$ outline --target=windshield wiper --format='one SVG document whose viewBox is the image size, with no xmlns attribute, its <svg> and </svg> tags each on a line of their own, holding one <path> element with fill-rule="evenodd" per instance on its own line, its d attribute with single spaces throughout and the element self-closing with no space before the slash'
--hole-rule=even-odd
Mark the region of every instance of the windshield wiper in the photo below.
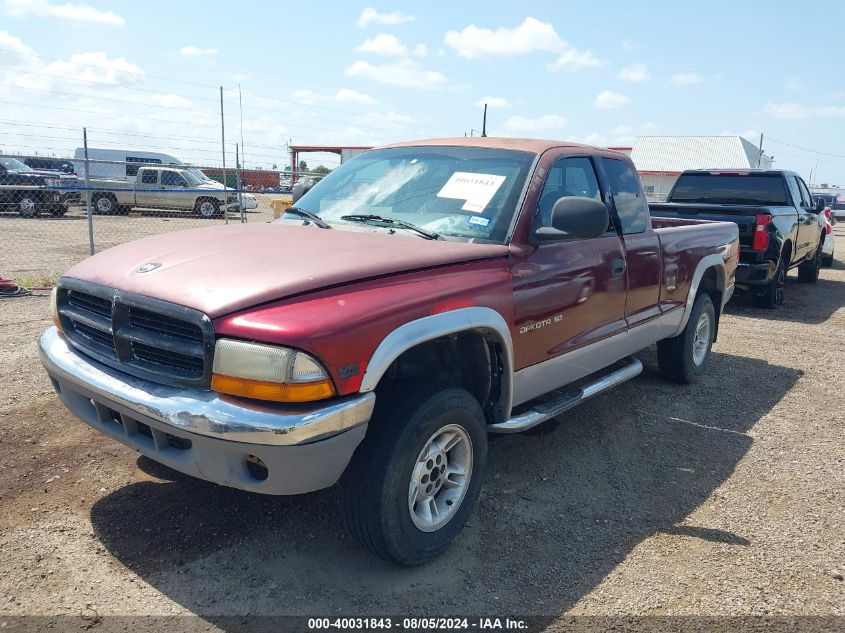
<svg viewBox="0 0 845 633">
<path fill-rule="evenodd" d="M 424 238 L 432 240 L 436 240 L 440 238 L 439 234 L 424 229 L 406 221 L 379 215 L 369 214 L 352 214 L 343 216 L 339 219 L 353 222 L 377 224 L 391 226 L 395 226 L 416 232 Z"/>
<path fill-rule="evenodd" d="M 331 227 L 328 223 L 319 216 L 309 211 L 295 206 L 292 206 L 285 209 L 284 213 L 291 213 L 296 214 L 311 221 L 314 224 L 320 228 L 325 229 L 330 229 Z"/>
</svg>

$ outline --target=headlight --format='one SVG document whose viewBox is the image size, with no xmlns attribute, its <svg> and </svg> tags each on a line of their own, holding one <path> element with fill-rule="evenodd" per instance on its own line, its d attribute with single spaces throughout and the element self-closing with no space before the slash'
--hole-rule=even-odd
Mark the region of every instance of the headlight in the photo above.
<svg viewBox="0 0 845 633">
<path fill-rule="evenodd" d="M 57 328 L 61 331 L 62 329 L 58 311 L 57 302 L 57 295 L 58 289 L 55 285 L 51 292 L 50 297 L 49 303 L 51 315 L 53 322 Z"/>
<path fill-rule="evenodd" d="M 230 339 L 221 339 L 216 342 L 211 388 L 215 391 L 250 398 L 283 402 L 302 402 L 318 400 L 330 397 L 336 393 L 329 374 L 318 361 L 306 353 L 288 348 L 270 345 L 244 342 Z"/>
</svg>

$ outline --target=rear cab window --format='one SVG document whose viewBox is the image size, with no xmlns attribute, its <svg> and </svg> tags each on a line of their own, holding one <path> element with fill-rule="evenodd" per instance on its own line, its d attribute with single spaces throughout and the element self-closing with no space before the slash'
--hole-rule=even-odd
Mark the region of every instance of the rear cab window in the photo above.
<svg viewBox="0 0 845 633">
<path fill-rule="evenodd" d="M 608 158 L 602 158 L 602 164 L 608 181 L 608 185 L 621 226 L 623 234 L 630 234 L 641 233 L 650 228 L 650 218 L 647 201 L 637 173 L 629 163 L 618 159 Z"/>
<path fill-rule="evenodd" d="M 141 170 L 141 182 L 144 184 L 157 184 L 158 180 L 158 170 Z"/>
<path fill-rule="evenodd" d="M 668 201 L 678 203 L 703 203 L 771 206 L 790 206 L 784 178 L 781 174 L 766 174 L 744 173 L 730 174 L 693 173 L 680 175 Z M 800 202 L 800 195 L 795 199 Z"/>
</svg>

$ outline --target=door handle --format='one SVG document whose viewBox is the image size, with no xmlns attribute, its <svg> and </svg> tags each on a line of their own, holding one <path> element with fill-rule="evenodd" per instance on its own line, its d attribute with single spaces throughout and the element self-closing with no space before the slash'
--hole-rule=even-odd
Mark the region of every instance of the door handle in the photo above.
<svg viewBox="0 0 845 633">
<path fill-rule="evenodd" d="M 611 276 L 615 278 L 620 276 L 624 273 L 625 269 L 625 263 L 623 259 L 615 259 L 611 264 Z"/>
</svg>

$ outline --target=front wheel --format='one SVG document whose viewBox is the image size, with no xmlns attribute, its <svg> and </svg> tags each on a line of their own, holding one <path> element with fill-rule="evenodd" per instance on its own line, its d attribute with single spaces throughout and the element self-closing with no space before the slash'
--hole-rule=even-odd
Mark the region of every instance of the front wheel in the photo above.
<svg viewBox="0 0 845 633">
<path fill-rule="evenodd" d="M 23 217 L 28 218 L 33 218 L 38 216 L 41 211 L 40 201 L 33 196 L 27 195 L 23 195 L 18 201 L 19 214 Z"/>
<path fill-rule="evenodd" d="M 447 386 L 425 385 L 393 397 L 381 396 L 364 440 L 357 450 L 342 479 L 342 495 L 346 522 L 356 540 L 383 558 L 408 566 L 419 565 L 441 554 L 459 534 L 479 495 L 486 465 L 487 443 L 486 421 L 478 401 L 466 390 Z"/>
<path fill-rule="evenodd" d="M 664 378 L 684 384 L 696 382 L 704 373 L 710 356 L 716 329 L 715 309 L 709 294 L 701 294 L 696 298 L 688 321 L 682 333 L 674 337 L 660 341 L 657 346 L 660 373 Z"/>
<path fill-rule="evenodd" d="M 95 194 L 92 201 L 93 210 L 95 214 L 106 215 L 110 215 L 114 214 L 117 208 L 117 203 L 115 198 L 109 194 Z"/>
<path fill-rule="evenodd" d="M 200 216 L 204 218 L 212 218 L 218 216 L 220 213 L 220 201 L 213 199 L 204 199 L 196 201 L 195 205 L 195 212 Z"/>
</svg>

